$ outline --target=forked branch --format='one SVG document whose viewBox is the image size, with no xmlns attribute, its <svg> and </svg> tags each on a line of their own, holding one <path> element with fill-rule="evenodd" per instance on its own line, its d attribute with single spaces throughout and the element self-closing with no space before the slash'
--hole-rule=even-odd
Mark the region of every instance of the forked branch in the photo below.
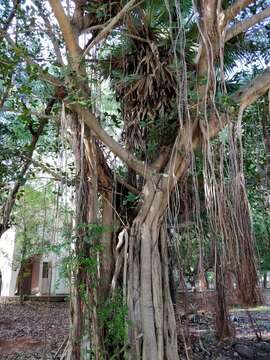
<svg viewBox="0 0 270 360">
<path fill-rule="evenodd" d="M 136 4 L 137 0 L 130 0 L 117 14 L 115 17 L 113 17 L 106 27 L 99 32 L 99 33 L 87 47 L 84 52 L 83 55 L 83 57 L 88 53 L 91 48 L 97 44 L 107 36 L 121 19 L 132 7 Z"/>
<path fill-rule="evenodd" d="M 97 138 L 102 142 L 117 156 L 127 165 L 139 174 L 145 177 L 155 173 L 155 170 L 151 170 L 148 165 L 144 164 L 143 162 L 139 160 L 135 157 L 128 151 L 119 144 L 110 136 L 108 134 L 100 125 L 97 119 L 89 110 L 82 107 L 78 104 L 70 104 L 66 103 L 67 107 L 79 114 L 85 123 L 94 133 Z"/>
<path fill-rule="evenodd" d="M 76 38 L 74 29 L 71 24 L 69 19 L 65 13 L 64 9 L 60 1 L 58 0 L 49 0 L 50 5 L 53 11 L 58 22 L 65 41 L 68 49 L 72 58 L 74 64 L 77 70 L 79 67 L 80 60 L 81 54 L 81 49 L 79 46 Z"/>
<path fill-rule="evenodd" d="M 139 174 L 143 176 L 150 175 L 150 170 L 144 163 L 137 159 L 129 152 L 116 142 L 100 125 L 96 117 L 88 110 L 80 106 L 79 104 L 71 105 L 67 103 L 66 105 L 78 113 L 89 128 L 94 132 L 98 139 L 102 141 L 111 151 L 129 166 Z M 73 59 L 74 70 L 80 75 L 80 70 L 79 72 L 81 49 L 79 47 L 70 22 L 64 11 L 60 1 L 58 0 L 49 0 L 50 4 L 57 19 L 65 41 L 69 50 L 71 58 Z M 121 16 L 136 3 L 137 0 L 132 0 L 122 10 L 125 9 L 121 14 Z M 115 19 L 111 26 L 114 26 L 118 22 L 120 18 Z M 106 34 L 109 28 L 110 27 L 106 28 Z"/>
</svg>

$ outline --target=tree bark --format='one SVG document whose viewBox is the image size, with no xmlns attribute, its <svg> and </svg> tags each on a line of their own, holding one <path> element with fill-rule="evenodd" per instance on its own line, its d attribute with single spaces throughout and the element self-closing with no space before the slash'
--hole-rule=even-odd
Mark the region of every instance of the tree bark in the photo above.
<svg viewBox="0 0 270 360">
<path fill-rule="evenodd" d="M 266 155 L 266 172 L 265 170 L 266 176 L 266 180 L 267 178 L 266 185 L 268 182 L 268 178 L 270 174 L 270 127 L 269 129 L 270 121 L 270 92 L 268 98 L 268 99 L 265 98 L 265 101 L 261 118 L 261 122 L 263 133 L 263 137 Z"/>
<path fill-rule="evenodd" d="M 130 347 L 129 358 L 134 360 L 142 357 L 143 360 L 157 359 L 161 360 L 165 358 L 169 360 L 178 359 L 176 326 L 173 306 L 170 293 L 168 267 L 167 238 L 167 232 L 164 219 L 164 208 L 161 206 L 167 193 L 155 189 L 151 183 L 147 185 L 144 193 L 148 194 L 145 198 L 144 205 L 135 219 L 131 227 L 130 236 L 128 264 L 129 268 L 128 283 L 128 293 L 129 319 L 131 323 L 129 334 Z"/>
<path fill-rule="evenodd" d="M 72 278 L 71 301 L 70 307 L 71 313 L 71 323 L 72 327 L 70 340 L 71 340 L 69 351 L 67 358 L 77 360 L 85 360 L 89 358 L 89 351 L 98 359 L 102 347 L 99 334 L 97 314 L 97 304 L 98 290 L 97 286 L 98 274 L 98 254 L 95 247 L 97 243 L 94 224 L 97 224 L 98 203 L 97 196 L 97 182 L 95 150 L 94 140 L 84 127 L 83 122 L 80 122 L 76 115 L 73 115 L 74 141 L 74 149 L 77 178 L 76 185 L 76 205 L 74 254 L 76 259 L 76 264 L 73 270 Z M 87 134 L 88 144 L 86 148 L 84 141 Z M 90 268 L 89 259 L 93 262 L 94 268 Z"/>
<path fill-rule="evenodd" d="M 224 264 L 222 264 L 222 260 L 220 255 L 217 255 L 216 278 L 217 303 L 216 310 L 216 335 L 219 340 L 223 340 L 230 337 L 234 334 L 233 328 L 231 322 L 227 319 L 229 318 L 227 302 L 226 283 L 226 274 L 224 274 Z"/>
<path fill-rule="evenodd" d="M 263 288 L 266 289 L 267 289 L 267 272 L 264 272 L 263 275 Z"/>
<path fill-rule="evenodd" d="M 102 198 L 102 220 L 103 232 L 101 238 L 101 268 L 102 280 L 100 286 L 100 294 L 103 301 L 107 299 L 110 293 L 111 284 L 113 272 L 113 268 L 114 264 L 112 247 L 114 231 L 113 230 L 113 219 L 114 221 L 113 212 L 113 195 L 112 191 L 108 191 L 103 193 Z"/>
<path fill-rule="evenodd" d="M 201 255 L 199 255 L 200 259 L 199 260 L 198 272 L 199 288 L 200 291 L 207 291 L 208 289 L 208 284 L 206 275 L 204 267 L 203 260 Z"/>
</svg>

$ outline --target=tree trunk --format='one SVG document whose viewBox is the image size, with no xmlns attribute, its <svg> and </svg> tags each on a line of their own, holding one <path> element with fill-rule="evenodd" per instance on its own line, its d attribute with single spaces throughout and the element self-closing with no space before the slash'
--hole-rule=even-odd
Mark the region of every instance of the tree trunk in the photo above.
<svg viewBox="0 0 270 360">
<path fill-rule="evenodd" d="M 267 272 L 264 272 L 263 277 L 263 288 L 266 289 L 267 289 Z"/>
<path fill-rule="evenodd" d="M 269 112 L 270 107 L 269 100 L 270 102 L 270 97 L 269 95 L 267 101 L 265 98 L 265 101 L 263 111 L 261 118 L 261 122 L 263 133 L 263 138 L 265 149 L 266 157 L 265 166 L 265 184 L 267 187 L 269 183 L 270 167 L 270 130 L 269 126 L 270 122 L 270 110 Z"/>
<path fill-rule="evenodd" d="M 208 289 L 208 284 L 206 275 L 203 262 L 203 257 L 201 253 L 200 253 L 199 257 L 198 272 L 199 290 L 200 291 L 207 291 Z"/>
<path fill-rule="evenodd" d="M 256 259 L 254 246 L 254 242 L 249 205 L 245 188 L 244 175 L 240 173 L 235 176 L 233 187 L 235 192 L 232 199 L 233 205 L 234 217 L 233 221 L 235 221 L 233 234 L 235 234 L 234 245 L 234 253 L 230 255 L 235 258 L 236 281 L 238 290 L 239 300 L 243 306 L 249 306 L 260 305 L 262 302 L 262 296 L 259 287 L 259 281 L 257 273 Z"/>
<path fill-rule="evenodd" d="M 216 307 L 216 335 L 219 340 L 223 340 L 232 336 L 234 333 L 232 325 L 229 320 L 229 317 L 227 304 L 226 281 L 226 274 L 224 274 L 224 265 L 221 264 L 221 258 L 218 254 L 217 256 L 216 279 L 217 302 Z"/>
<path fill-rule="evenodd" d="M 112 191 L 108 191 L 103 193 L 102 198 L 102 218 L 103 232 L 101 238 L 101 248 L 102 246 L 101 255 L 101 267 L 102 281 L 100 285 L 101 296 L 103 301 L 109 296 L 112 278 L 114 261 L 113 260 L 112 242 L 113 238 L 113 195 Z"/>
<path fill-rule="evenodd" d="M 131 226 L 130 235 L 128 265 L 128 296 L 129 318 L 131 325 L 129 331 L 130 350 L 129 355 L 129 359 L 136 359 L 150 360 L 154 359 L 163 360 L 163 359 L 174 360 L 178 359 L 176 325 L 174 311 L 170 293 L 168 269 L 167 236 L 167 232 L 164 220 L 164 213 L 161 206 L 165 195 L 162 191 L 154 191 L 154 186 L 146 186 L 145 192 L 146 195 L 144 204 Z"/>
<path fill-rule="evenodd" d="M 97 311 L 98 283 L 98 252 L 96 248 L 97 242 L 97 235 L 95 232 L 95 224 L 97 224 L 98 203 L 97 196 L 97 179 L 96 168 L 95 147 L 94 140 L 74 114 L 73 118 L 74 134 L 74 149 L 77 178 L 76 185 L 76 200 L 75 237 L 74 251 L 75 261 L 72 277 L 71 302 L 71 343 L 67 357 L 68 359 L 77 360 L 88 360 L 91 352 L 97 360 L 102 347 L 98 329 Z M 86 145 L 84 137 L 87 135 L 88 142 Z"/>
</svg>

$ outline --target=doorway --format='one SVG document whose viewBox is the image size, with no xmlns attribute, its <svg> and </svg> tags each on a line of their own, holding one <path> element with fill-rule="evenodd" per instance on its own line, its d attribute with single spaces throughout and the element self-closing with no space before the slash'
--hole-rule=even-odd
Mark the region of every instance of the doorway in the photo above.
<svg viewBox="0 0 270 360">
<path fill-rule="evenodd" d="M 42 267 L 42 289 L 41 293 L 44 295 L 46 295 L 50 294 L 51 280 L 52 270 L 51 263 L 49 262 L 43 262 Z"/>
</svg>

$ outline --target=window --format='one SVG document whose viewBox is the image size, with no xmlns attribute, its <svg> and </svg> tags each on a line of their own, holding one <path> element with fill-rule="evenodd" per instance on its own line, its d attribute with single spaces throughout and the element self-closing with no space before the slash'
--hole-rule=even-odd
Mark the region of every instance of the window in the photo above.
<svg viewBox="0 0 270 360">
<path fill-rule="evenodd" d="M 47 280 L 49 273 L 49 263 L 47 262 L 43 262 L 42 276 L 43 280 L 45 277 Z"/>
</svg>

